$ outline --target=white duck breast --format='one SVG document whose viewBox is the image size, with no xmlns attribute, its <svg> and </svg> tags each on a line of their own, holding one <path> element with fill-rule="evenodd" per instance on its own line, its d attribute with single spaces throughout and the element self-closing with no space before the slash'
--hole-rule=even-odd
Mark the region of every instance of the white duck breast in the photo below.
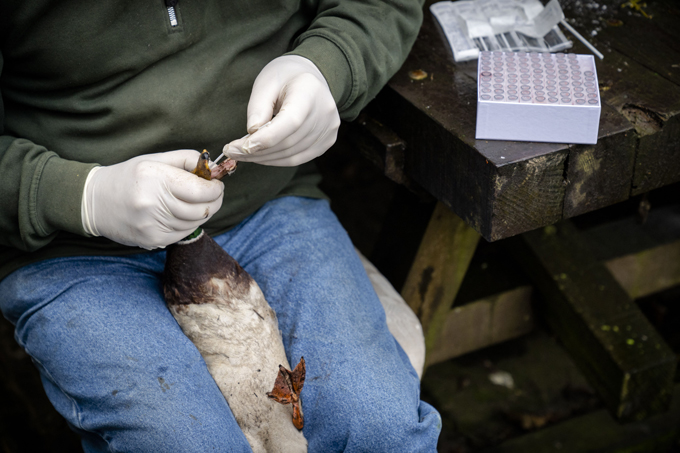
<svg viewBox="0 0 680 453">
<path fill-rule="evenodd" d="M 266 397 L 277 377 L 280 364 L 290 369 L 279 330 L 276 315 L 253 278 L 230 256 L 206 234 L 202 232 L 197 238 L 177 243 L 168 248 L 164 276 L 164 292 L 167 305 L 183 331 L 199 350 L 254 452 L 307 452 L 307 442 L 303 435 L 292 423 L 292 407 L 279 404 Z"/>
</svg>

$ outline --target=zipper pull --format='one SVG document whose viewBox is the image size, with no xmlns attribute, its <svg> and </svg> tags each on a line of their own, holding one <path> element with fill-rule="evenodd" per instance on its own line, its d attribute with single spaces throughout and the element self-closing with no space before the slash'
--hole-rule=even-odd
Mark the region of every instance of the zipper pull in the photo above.
<svg viewBox="0 0 680 453">
<path fill-rule="evenodd" d="M 176 15 L 175 7 L 178 3 L 179 0 L 165 0 L 165 1 L 171 26 L 175 28 L 178 24 L 178 23 Z"/>
</svg>

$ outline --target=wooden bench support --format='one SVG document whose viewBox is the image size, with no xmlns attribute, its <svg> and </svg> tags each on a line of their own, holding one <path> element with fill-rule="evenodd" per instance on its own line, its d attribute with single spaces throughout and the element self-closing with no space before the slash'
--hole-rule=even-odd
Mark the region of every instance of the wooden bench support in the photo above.
<svg viewBox="0 0 680 453">
<path fill-rule="evenodd" d="M 633 254 L 612 259 L 606 262 L 606 266 L 632 299 L 650 295 L 670 288 L 676 285 L 680 285 L 680 240 L 673 243 L 659 246 Z"/>
<path fill-rule="evenodd" d="M 437 203 L 402 290 L 402 296 L 420 319 L 423 327 L 428 354 L 437 343 L 452 305 L 476 248 L 480 235 L 441 203 Z"/>
<path fill-rule="evenodd" d="M 653 219 L 659 226 L 646 228 L 646 232 L 632 220 L 619 221 L 599 226 L 594 233 L 589 230 L 581 232 L 589 244 L 583 246 L 589 248 L 596 243 L 595 259 L 606 268 L 631 299 L 647 296 L 680 284 L 680 240 L 675 240 L 661 220 Z M 427 366 L 457 357 L 467 353 L 530 333 L 535 326 L 532 308 L 532 288 L 526 284 L 483 294 L 479 299 L 463 303 L 451 300 L 453 308 L 444 314 L 443 324 L 437 327 L 439 336 L 429 344 L 426 361 Z M 411 302 L 411 307 L 419 307 L 421 315 L 429 313 L 417 299 Z M 678 217 L 667 208 L 663 218 L 667 223 Z M 445 225 L 442 221 L 432 221 L 430 234 Z M 430 246 L 437 251 L 445 245 L 439 238 Z M 410 284 L 412 294 L 418 281 L 412 280 Z M 421 249 L 421 260 L 425 249 L 425 240 Z M 419 275 L 415 268 L 411 270 L 414 277 Z M 453 246 L 453 238 L 448 236 L 449 245 Z M 420 274 L 427 265 L 421 263 Z M 653 229 L 663 230 L 663 235 Z M 486 277 L 494 280 L 493 274 Z M 628 244 L 620 244 L 621 240 Z M 450 252 L 456 254 L 456 249 Z"/>
<path fill-rule="evenodd" d="M 676 364 L 675 355 L 605 266 L 597 261 L 579 232 L 569 221 L 527 233 L 509 242 L 509 246 L 546 300 L 540 306 L 548 322 L 591 384 L 597 391 L 614 416 L 623 421 L 639 420 L 664 411 L 669 407 Z"/>
<path fill-rule="evenodd" d="M 532 331 L 534 327 L 534 321 L 531 305 L 531 296 L 532 290 L 530 286 L 520 286 L 520 287 L 453 308 L 447 315 L 438 340 L 428 351 L 426 359 L 426 366 L 441 362 L 479 349 L 524 335 Z"/>
<path fill-rule="evenodd" d="M 603 262 L 632 299 L 648 296 L 680 284 L 680 210 L 680 205 L 670 205 L 668 206 L 654 207 L 648 214 L 644 223 L 638 218 L 629 217 L 598 225 L 583 232 L 597 258 Z"/>
<path fill-rule="evenodd" d="M 454 358 L 473 351 L 527 334 L 534 329 L 534 318 L 532 306 L 532 287 L 524 285 L 471 302 L 455 306 L 447 315 L 438 340 L 428 352 L 426 366 Z M 647 296 L 680 284 L 680 240 L 672 243 L 610 259 L 603 263 L 614 278 L 628 294 L 631 299 Z"/>
<path fill-rule="evenodd" d="M 364 112 L 355 121 L 346 125 L 349 130 L 348 137 L 366 159 L 370 161 L 380 169 L 388 178 L 397 183 L 411 186 L 410 182 L 403 172 L 404 168 L 404 160 L 406 143 L 391 130 Z"/>
</svg>

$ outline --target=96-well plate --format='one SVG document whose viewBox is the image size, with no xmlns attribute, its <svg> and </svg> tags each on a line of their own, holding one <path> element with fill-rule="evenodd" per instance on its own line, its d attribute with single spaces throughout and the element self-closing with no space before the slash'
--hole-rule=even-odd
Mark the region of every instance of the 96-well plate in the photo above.
<svg viewBox="0 0 680 453">
<path fill-rule="evenodd" d="M 477 139 L 490 139 L 558 142 L 571 143 L 596 143 L 601 104 L 594 58 L 590 55 L 486 51 L 480 53 L 478 64 L 478 96 Z"/>
</svg>

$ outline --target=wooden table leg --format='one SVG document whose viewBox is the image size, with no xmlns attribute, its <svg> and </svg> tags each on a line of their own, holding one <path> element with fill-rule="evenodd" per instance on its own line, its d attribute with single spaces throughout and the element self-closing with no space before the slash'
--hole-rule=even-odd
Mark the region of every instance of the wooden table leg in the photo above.
<svg viewBox="0 0 680 453">
<path fill-rule="evenodd" d="M 577 228 L 567 221 L 527 233 L 511 242 L 511 249 L 532 279 L 545 300 L 541 307 L 547 321 L 615 417 L 622 421 L 641 420 L 668 409 L 671 399 L 676 363 L 676 356 L 603 263 L 597 261 Z"/>
<path fill-rule="evenodd" d="M 420 319 L 423 326 L 427 351 L 431 351 L 440 336 L 446 317 L 449 312 L 479 241 L 480 235 L 440 202 L 436 206 L 402 290 L 402 296 Z"/>
</svg>

